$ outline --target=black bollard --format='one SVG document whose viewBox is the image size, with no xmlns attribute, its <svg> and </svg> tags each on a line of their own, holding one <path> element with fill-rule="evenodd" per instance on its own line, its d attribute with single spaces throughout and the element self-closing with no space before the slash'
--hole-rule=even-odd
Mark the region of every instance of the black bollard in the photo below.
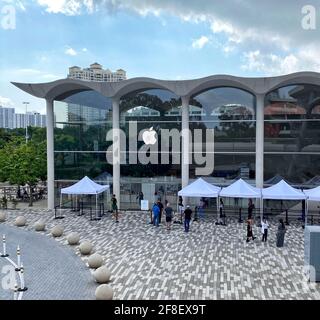
<svg viewBox="0 0 320 320">
<path fill-rule="evenodd" d="M 243 222 L 241 212 L 241 206 L 239 209 L 239 218 L 238 222 L 241 223 Z"/>
<path fill-rule="evenodd" d="M 288 216 L 288 210 L 286 210 L 286 217 L 285 224 L 288 225 L 289 225 Z"/>
</svg>

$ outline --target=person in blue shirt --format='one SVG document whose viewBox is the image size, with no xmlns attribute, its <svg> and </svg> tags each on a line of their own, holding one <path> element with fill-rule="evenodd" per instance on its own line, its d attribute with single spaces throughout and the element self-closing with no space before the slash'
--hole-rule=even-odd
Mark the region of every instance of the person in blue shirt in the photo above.
<svg viewBox="0 0 320 320">
<path fill-rule="evenodd" d="M 160 213 L 160 209 L 158 205 L 156 204 L 158 203 L 154 203 L 152 210 L 153 214 L 153 222 L 154 226 L 160 227 L 159 226 L 159 221 Z"/>
</svg>

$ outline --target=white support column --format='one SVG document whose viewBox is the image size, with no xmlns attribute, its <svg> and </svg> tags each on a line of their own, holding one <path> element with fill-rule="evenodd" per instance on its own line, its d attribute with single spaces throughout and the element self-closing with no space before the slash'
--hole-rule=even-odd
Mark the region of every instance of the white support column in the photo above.
<svg viewBox="0 0 320 320">
<path fill-rule="evenodd" d="M 112 100 L 113 114 L 112 112 L 113 126 L 113 144 L 114 148 L 113 153 L 113 192 L 115 195 L 117 200 L 118 208 L 120 209 L 121 202 L 120 199 L 120 131 L 119 133 L 120 127 L 120 112 L 119 108 L 120 100 L 117 98 L 113 98 Z"/>
<path fill-rule="evenodd" d="M 189 127 L 189 98 L 188 96 L 184 96 L 183 98 L 182 96 L 182 128 L 181 126 L 182 132 L 182 149 L 181 168 L 181 172 L 182 188 L 186 187 L 188 185 L 189 181 L 189 175 L 190 153 L 190 139 L 189 132 L 190 134 Z"/>
<path fill-rule="evenodd" d="M 49 99 L 46 99 L 46 109 L 47 131 L 47 205 L 49 210 L 53 210 L 55 203 L 54 180 L 54 119 L 53 104 L 53 100 Z"/>
<path fill-rule="evenodd" d="M 265 94 L 256 95 L 256 187 L 263 188 L 264 180 L 264 104 Z M 261 199 L 260 204 L 260 218 L 264 217 L 263 216 L 263 202 Z"/>
<path fill-rule="evenodd" d="M 265 95 L 257 95 L 256 98 L 256 187 L 261 188 L 263 187 L 264 179 L 264 99 Z"/>
</svg>

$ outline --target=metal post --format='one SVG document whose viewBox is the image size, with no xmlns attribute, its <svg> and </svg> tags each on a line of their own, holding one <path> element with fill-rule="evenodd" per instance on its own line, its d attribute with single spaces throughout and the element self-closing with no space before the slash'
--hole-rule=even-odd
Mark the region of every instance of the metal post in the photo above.
<svg viewBox="0 0 320 320">
<path fill-rule="evenodd" d="M 14 290 L 14 300 L 18 300 L 18 287 L 17 283 L 15 283 Z"/>
<path fill-rule="evenodd" d="M 289 225 L 288 216 L 288 209 L 286 209 L 286 219 L 285 224 L 288 225 Z"/>
<path fill-rule="evenodd" d="M 21 255 L 20 251 L 20 247 L 18 245 L 17 250 L 17 268 L 14 270 L 17 271 L 17 272 L 21 270 L 21 258 L 20 254 Z"/>
<path fill-rule="evenodd" d="M 23 103 L 25 106 L 26 113 L 25 114 L 26 119 L 25 128 L 25 135 L 26 145 L 28 142 L 28 119 L 27 110 L 27 106 L 31 103 L 29 102 L 23 102 Z"/>
<path fill-rule="evenodd" d="M 6 237 L 7 236 L 3 235 L 3 252 L 1 256 L 2 257 L 9 257 L 9 254 L 7 254 L 6 249 Z"/>
<path fill-rule="evenodd" d="M 21 288 L 18 289 L 19 292 L 23 292 L 28 290 L 28 289 L 25 285 L 24 272 L 24 268 L 22 264 L 21 266 L 21 272 L 20 270 L 21 278 Z"/>
<path fill-rule="evenodd" d="M 243 208 L 239 207 L 239 218 L 238 222 L 241 223 L 243 222 L 242 217 L 242 209 Z"/>
</svg>

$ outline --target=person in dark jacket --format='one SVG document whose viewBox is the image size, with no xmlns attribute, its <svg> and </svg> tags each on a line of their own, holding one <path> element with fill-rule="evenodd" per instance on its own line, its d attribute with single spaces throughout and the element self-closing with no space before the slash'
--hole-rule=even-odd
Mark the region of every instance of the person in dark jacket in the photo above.
<svg viewBox="0 0 320 320">
<path fill-rule="evenodd" d="M 172 219 L 173 215 L 173 210 L 168 202 L 165 209 L 165 213 L 166 219 L 167 230 L 170 230 L 171 228 Z"/>
<path fill-rule="evenodd" d="M 159 201 L 158 199 L 157 204 L 160 210 L 159 218 L 159 222 L 161 225 L 161 219 L 164 207 L 160 200 Z"/>
<path fill-rule="evenodd" d="M 118 211 L 117 200 L 115 195 L 114 193 L 111 199 L 111 206 L 112 212 L 116 219 L 116 223 L 118 223 L 119 222 L 118 217 Z"/>
<path fill-rule="evenodd" d="M 279 219 L 279 222 L 277 234 L 277 239 L 276 246 L 279 247 L 283 247 L 284 243 L 284 238 L 286 230 L 285 225 L 283 221 L 283 219 Z"/>
<path fill-rule="evenodd" d="M 247 220 L 247 237 L 246 242 L 249 242 L 251 238 L 253 240 L 256 238 L 253 235 L 253 226 L 254 222 L 251 215 L 250 214 Z"/>
<path fill-rule="evenodd" d="M 189 205 L 187 205 L 186 209 L 184 211 L 184 222 L 185 232 L 189 232 L 191 218 L 192 216 L 192 211 Z"/>
<path fill-rule="evenodd" d="M 248 217 L 253 215 L 253 211 L 255 208 L 254 204 L 253 203 L 252 199 L 249 199 L 248 206 Z"/>
</svg>

